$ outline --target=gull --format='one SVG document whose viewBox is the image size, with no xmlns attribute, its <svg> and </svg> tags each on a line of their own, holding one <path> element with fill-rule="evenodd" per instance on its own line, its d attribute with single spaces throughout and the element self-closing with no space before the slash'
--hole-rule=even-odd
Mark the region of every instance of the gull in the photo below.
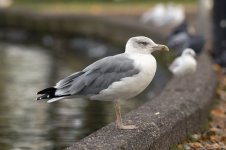
<svg viewBox="0 0 226 150">
<path fill-rule="evenodd" d="M 166 12 L 165 6 L 161 3 L 158 4 L 153 8 L 143 13 L 143 16 L 142 14 L 140 21 L 141 19 L 142 24 L 143 23 L 153 22 L 158 25 L 159 24 L 161 24 L 163 17 L 166 15 L 165 10 Z"/>
<path fill-rule="evenodd" d="M 205 41 L 205 37 L 201 35 L 197 35 L 192 27 L 188 26 L 189 25 L 185 22 L 183 22 L 172 30 L 172 31 L 169 35 L 167 41 L 167 46 L 168 44 L 169 48 L 174 49 L 181 54 L 182 51 L 187 48 L 190 48 L 194 50 L 196 54 L 200 54 L 202 51 L 205 45 L 206 39 Z"/>
<path fill-rule="evenodd" d="M 173 29 L 170 33 L 168 38 L 179 33 L 184 32 L 188 32 L 188 30 L 193 30 L 190 32 L 194 32 L 193 29 L 194 28 L 189 27 L 188 23 L 186 22 L 188 21 L 183 21 L 182 23 L 173 28 Z"/>
<path fill-rule="evenodd" d="M 185 14 L 184 7 L 181 5 L 176 4 L 172 3 L 169 3 L 166 8 L 166 14 L 164 18 L 164 23 L 165 21 L 164 25 L 168 25 L 171 24 L 175 26 L 176 26 L 182 23 L 183 21 L 184 23 L 185 18 Z"/>
<path fill-rule="evenodd" d="M 11 6 L 13 2 L 12 0 L 0 0 L 0 8 L 7 8 Z"/>
<path fill-rule="evenodd" d="M 195 51 L 193 49 L 187 48 L 186 48 L 183 52 L 181 56 L 176 58 L 170 66 L 169 69 L 174 75 L 178 76 L 182 76 L 194 73 L 195 72 L 197 67 L 197 63 L 194 57 L 196 56 Z"/>
<path fill-rule="evenodd" d="M 88 98 L 92 100 L 113 101 L 114 103 L 116 115 L 116 127 L 120 129 L 134 129 L 137 127 L 133 125 L 123 125 L 121 117 L 120 106 L 119 101 L 129 99 L 139 94 L 149 85 L 153 78 L 155 74 L 156 70 L 156 61 L 151 53 L 155 51 L 169 51 L 168 47 L 164 45 L 158 44 L 154 42 L 149 38 L 142 36 L 136 36 L 138 37 L 133 37 L 128 40 L 126 45 L 125 52 L 120 54 L 103 58 L 95 62 L 88 66 L 84 69 L 76 72 L 69 76 L 59 81 L 55 86 L 40 91 L 36 94 L 42 94 L 37 100 L 47 99 L 49 103 L 63 99 L 66 99 L 82 97 Z"/>
<path fill-rule="evenodd" d="M 140 21 L 143 23 L 150 23 L 148 22 L 154 23 L 154 25 L 161 27 L 168 25 L 173 25 L 175 26 L 181 23 L 185 20 L 185 13 L 184 8 L 182 5 L 172 4 L 174 3 L 169 3 L 169 4 L 165 6 L 164 4 L 160 3 L 154 7 L 154 8 L 147 11 L 142 14 Z"/>
</svg>

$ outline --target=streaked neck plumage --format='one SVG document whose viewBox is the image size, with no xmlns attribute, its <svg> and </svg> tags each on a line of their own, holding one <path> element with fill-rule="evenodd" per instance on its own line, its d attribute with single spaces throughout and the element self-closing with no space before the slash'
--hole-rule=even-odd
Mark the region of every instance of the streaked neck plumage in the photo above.
<svg viewBox="0 0 226 150">
<path fill-rule="evenodd" d="M 133 46 L 132 43 L 128 42 L 126 45 L 125 49 L 125 53 L 130 54 L 145 54 L 150 55 L 153 51 L 149 49 L 145 49 L 139 48 Z"/>
</svg>

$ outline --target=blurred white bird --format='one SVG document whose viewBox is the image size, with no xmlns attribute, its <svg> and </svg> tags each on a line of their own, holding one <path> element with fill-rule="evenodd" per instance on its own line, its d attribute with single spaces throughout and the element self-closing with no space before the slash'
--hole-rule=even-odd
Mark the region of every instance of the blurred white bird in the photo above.
<svg viewBox="0 0 226 150">
<path fill-rule="evenodd" d="M 146 23 L 152 22 L 156 24 L 161 23 L 163 18 L 164 17 L 166 13 L 165 14 L 166 9 L 164 5 L 161 3 L 157 4 L 154 8 L 147 10 L 149 11 L 144 12 L 144 13 L 141 17 L 141 22 Z"/>
<path fill-rule="evenodd" d="M 196 56 L 195 51 L 192 49 L 188 48 L 184 50 L 181 56 L 177 57 L 170 66 L 169 69 L 174 75 L 178 76 L 182 76 L 190 74 L 192 74 L 196 71 L 197 65 L 197 63 L 194 57 Z"/>
<path fill-rule="evenodd" d="M 0 0 L 0 8 L 6 8 L 12 5 L 13 1 L 14 0 Z"/>
<path fill-rule="evenodd" d="M 176 25 L 174 26 L 181 24 L 185 19 L 185 14 L 184 7 L 181 5 L 170 3 L 165 6 L 164 4 L 160 3 L 153 7 L 155 8 L 149 10 L 142 15 L 141 18 L 141 22 L 145 23 L 149 23 L 149 22 L 153 23 L 157 26 L 165 26 L 170 24 L 171 25 Z"/>
<path fill-rule="evenodd" d="M 176 4 L 172 3 L 170 3 L 167 5 L 166 12 L 167 12 L 165 18 L 164 17 L 165 23 L 166 24 L 178 25 L 181 24 L 185 19 L 185 14 L 184 7 L 181 5 Z"/>
</svg>

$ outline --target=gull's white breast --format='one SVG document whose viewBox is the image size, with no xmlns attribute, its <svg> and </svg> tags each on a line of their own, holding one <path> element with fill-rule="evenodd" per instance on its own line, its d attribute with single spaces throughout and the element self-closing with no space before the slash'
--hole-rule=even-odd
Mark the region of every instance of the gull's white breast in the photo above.
<svg viewBox="0 0 226 150">
<path fill-rule="evenodd" d="M 134 60 L 134 64 L 136 68 L 138 68 L 140 72 L 137 74 L 133 76 L 124 78 L 119 81 L 115 82 L 108 87 L 107 89 L 103 90 L 97 95 L 91 96 L 90 99 L 103 100 L 107 100 L 124 99 L 128 99 L 133 97 L 139 94 L 149 85 L 153 78 L 155 74 L 156 70 L 156 61 L 154 57 L 150 54 L 151 55 L 143 54 L 129 54 L 129 57 Z"/>
<path fill-rule="evenodd" d="M 181 59 L 180 60 L 177 66 L 176 67 L 171 69 L 171 70 L 173 73 L 174 74 L 178 76 L 182 76 L 194 73 L 196 71 L 197 65 L 196 61 L 193 57 L 189 56 L 183 56 L 179 58 Z"/>
</svg>

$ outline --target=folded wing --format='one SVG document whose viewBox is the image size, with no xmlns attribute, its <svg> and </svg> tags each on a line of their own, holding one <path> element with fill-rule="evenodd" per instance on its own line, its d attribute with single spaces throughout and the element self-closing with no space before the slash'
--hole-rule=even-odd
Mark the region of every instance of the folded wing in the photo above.
<svg viewBox="0 0 226 150">
<path fill-rule="evenodd" d="M 57 89 L 55 94 L 56 96 L 67 95 L 74 96 L 72 95 L 79 96 L 85 96 L 85 97 L 94 95 L 107 88 L 114 82 L 119 81 L 123 78 L 132 76 L 138 74 L 139 72 L 138 68 L 136 68 L 133 64 L 133 60 L 126 57 L 126 54 L 120 54 L 113 56 L 107 57 L 96 62 L 90 65 L 83 70 L 75 73 L 58 82 L 55 87 Z"/>
</svg>

